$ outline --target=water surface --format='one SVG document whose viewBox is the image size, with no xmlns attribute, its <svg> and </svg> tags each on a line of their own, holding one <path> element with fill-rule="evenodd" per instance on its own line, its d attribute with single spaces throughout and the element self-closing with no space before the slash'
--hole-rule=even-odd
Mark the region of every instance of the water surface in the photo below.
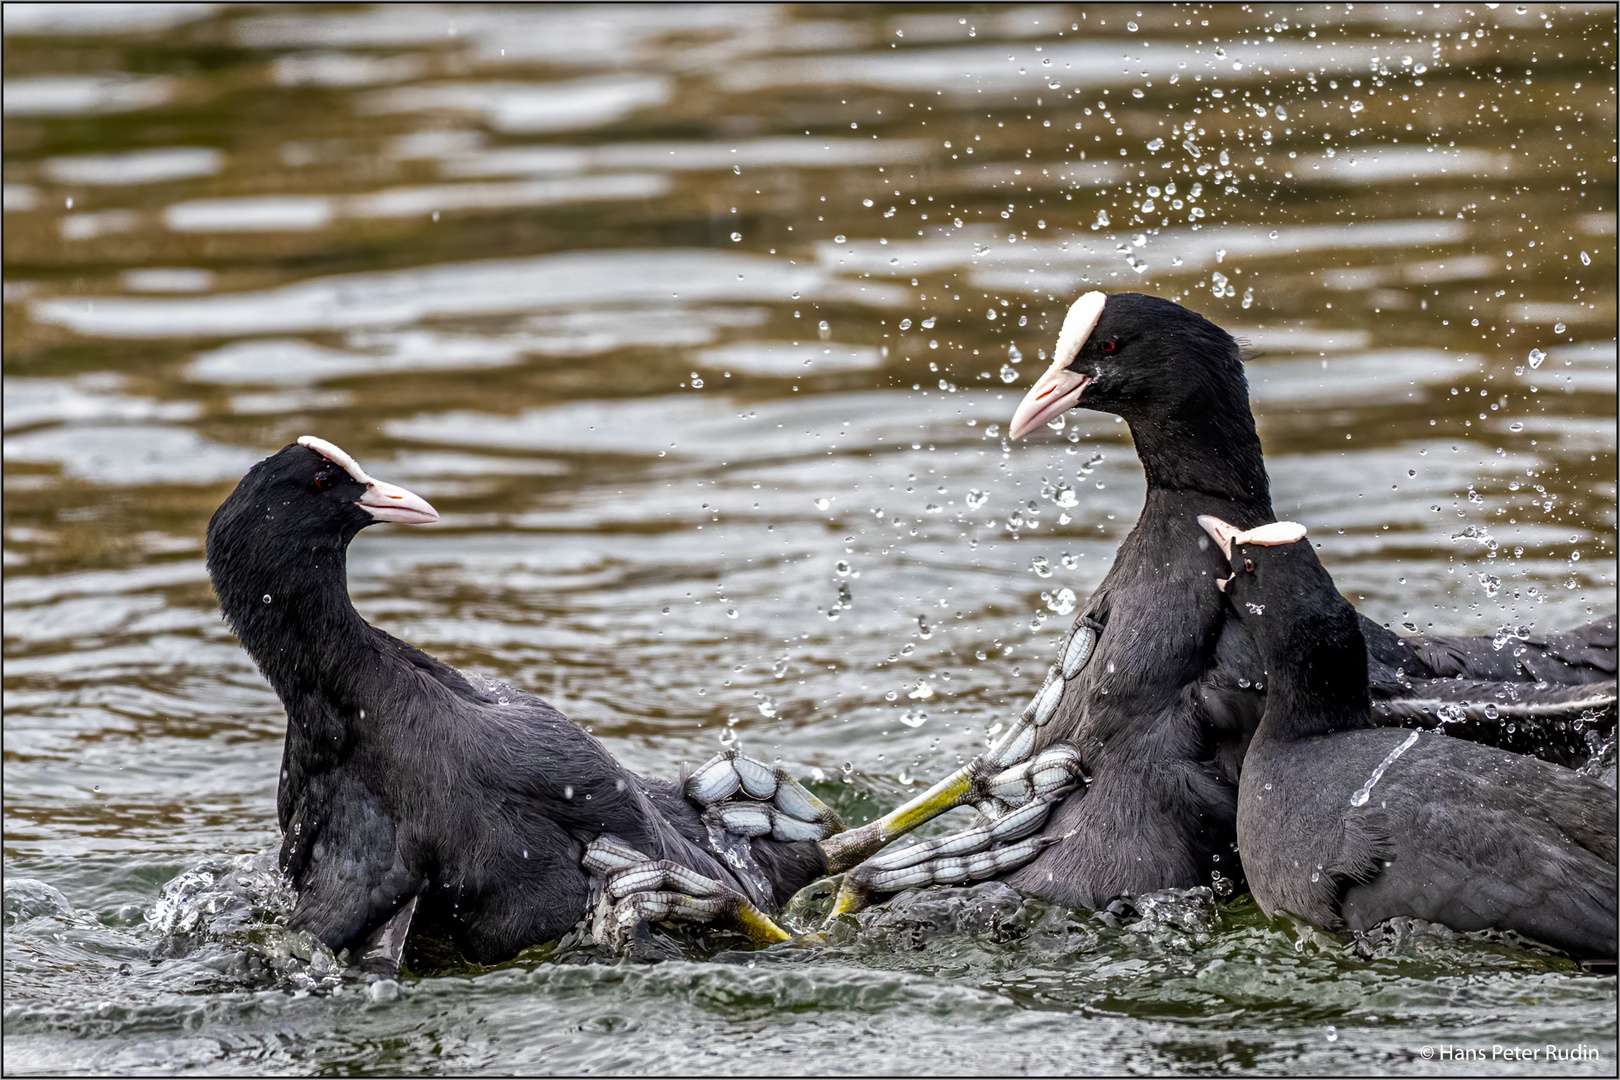
<svg viewBox="0 0 1620 1080">
<path fill-rule="evenodd" d="M 1408 928 L 1354 945 L 1263 919 L 1247 898 L 1160 897 L 1124 923 L 1022 903 L 992 887 L 953 902 L 922 896 L 823 947 L 750 953 L 719 935 L 666 943 L 675 960 L 609 963 L 567 950 L 405 979 L 398 1001 L 372 1001 L 279 929 L 287 904 L 270 868 L 283 712 L 219 618 L 201 561 L 206 520 L 248 465 L 304 433 L 324 436 L 441 509 L 437 526 L 369 530 L 351 549 L 351 591 L 366 618 L 442 657 L 538 691 L 601 737 L 630 767 L 666 776 L 729 745 L 787 764 L 858 822 L 968 759 L 1013 716 L 1138 512 L 1144 484 L 1122 423 L 1091 413 L 1010 446 L 1005 425 L 1079 291 L 1139 289 L 1178 298 L 1248 342 L 1250 384 L 1280 515 L 1307 523 L 1340 587 L 1375 619 L 1412 630 L 1481 633 L 1565 628 L 1615 609 L 1615 17 L 1612 7 L 1096 8 L 241 8 L 211 5 L 87 8 L 8 5 L 5 18 L 4 259 L 5 1048 L 11 1071 L 1522 1072 L 1519 1063 L 1425 1058 L 1422 1048 L 1594 1047 L 1560 1068 L 1613 1073 L 1616 985 L 1521 944 Z"/>
</svg>

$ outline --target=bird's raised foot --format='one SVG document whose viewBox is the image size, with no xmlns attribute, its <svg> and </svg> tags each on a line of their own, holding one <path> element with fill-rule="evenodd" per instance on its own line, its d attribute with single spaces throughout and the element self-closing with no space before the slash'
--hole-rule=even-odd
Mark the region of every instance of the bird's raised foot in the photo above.
<svg viewBox="0 0 1620 1080">
<path fill-rule="evenodd" d="M 933 885 L 953 885 L 990 879 L 1024 865 L 1057 838 L 1035 834 L 1045 822 L 1053 805 L 1071 792 L 1078 776 L 1065 773 L 1065 782 L 998 818 L 988 819 L 966 830 L 870 858 L 847 872 L 827 920 L 864 909 L 874 895 Z M 1035 761 L 1024 767 L 1033 770 Z"/>
<path fill-rule="evenodd" d="M 669 860 L 655 860 L 629 847 L 614 836 L 596 838 L 586 849 L 582 865 L 603 879 L 599 899 L 590 921 L 590 936 L 597 942 L 622 952 L 640 925 L 662 921 L 676 921 L 734 929 L 762 944 L 774 944 L 791 938 L 777 924 L 734 889 Z"/>
<path fill-rule="evenodd" d="M 1104 626 L 1089 616 L 1081 616 L 1059 649 L 1058 661 L 1052 665 L 1042 685 L 1010 728 L 982 755 L 883 817 L 825 840 L 821 846 L 830 872 L 836 873 L 858 865 L 894 840 L 936 817 L 961 805 L 980 805 L 1000 797 L 989 785 L 1002 782 L 1012 768 L 1028 761 L 1034 750 L 1040 730 L 1062 711 L 1063 700 L 1094 655 Z M 1075 776 L 1079 773 L 1077 753 L 1073 758 Z M 1052 747 L 1042 753 L 1042 758 L 1060 748 Z M 1064 747 L 1065 756 L 1075 752 Z"/>
<path fill-rule="evenodd" d="M 704 809 L 705 822 L 740 836 L 770 836 L 780 841 L 820 841 L 843 831 L 844 825 L 839 815 L 780 767 L 775 768 L 732 749 L 716 755 L 687 778 L 684 789 L 687 798 Z"/>
<path fill-rule="evenodd" d="M 1010 766 L 990 752 L 979 757 L 913 799 L 880 818 L 827 839 L 821 845 L 830 873 L 841 872 L 863 863 L 888 844 L 935 817 L 963 805 L 977 806 L 992 819 L 1000 818 L 1007 810 L 1070 787 L 1083 775 L 1079 753 L 1068 744 L 1056 744 L 1028 760 Z"/>
</svg>

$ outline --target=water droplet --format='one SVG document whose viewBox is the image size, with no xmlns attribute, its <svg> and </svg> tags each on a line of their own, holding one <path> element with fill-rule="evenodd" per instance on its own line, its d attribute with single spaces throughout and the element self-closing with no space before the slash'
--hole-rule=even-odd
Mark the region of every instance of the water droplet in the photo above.
<svg viewBox="0 0 1620 1080">
<path fill-rule="evenodd" d="M 1350 112 L 1354 114 L 1363 111 L 1365 107 L 1362 101 L 1353 101 L 1350 106 Z"/>
<path fill-rule="evenodd" d="M 1523 431 L 1525 426 L 1523 422 L 1519 421 L 1515 421 L 1509 424 L 1509 430 L 1516 433 Z"/>
<path fill-rule="evenodd" d="M 1130 21 L 1126 23 L 1128 32 L 1136 33 L 1139 29 L 1138 24 L 1133 21 Z"/>
<path fill-rule="evenodd" d="M 900 717 L 901 723 L 913 729 L 920 726 L 927 721 L 927 713 L 919 707 L 906 710 Z"/>
<path fill-rule="evenodd" d="M 1331 1025 L 1327 1025 L 1325 1029 L 1325 1037 L 1328 1042 L 1335 1042 L 1338 1038 L 1338 1034 L 1335 1026 Z M 1313 881 L 1316 880 L 1313 874 Z"/>
<path fill-rule="evenodd" d="M 827 511 L 830 507 L 830 499 L 824 497 L 820 497 L 814 500 L 814 504 L 818 510 Z"/>
<path fill-rule="evenodd" d="M 731 233 L 731 242 L 734 244 L 742 239 L 742 233 L 738 232 Z"/>
<path fill-rule="evenodd" d="M 1555 334 L 1564 334 L 1567 329 L 1566 324 L 1560 321 L 1561 322 L 1556 322 L 1553 328 Z"/>
<path fill-rule="evenodd" d="M 1529 364 L 1532 369 L 1538 368 L 1545 359 L 1545 353 L 1538 348 L 1531 350 L 1528 356 Z"/>
<path fill-rule="evenodd" d="M 261 599 L 263 604 L 268 604 L 272 603 L 272 598 L 271 594 L 264 594 Z"/>
<path fill-rule="evenodd" d="M 1016 381 L 1018 377 L 1018 373 L 1016 369 L 1009 364 L 1004 364 L 999 371 L 1000 378 L 1005 384 L 1010 384 Z"/>
<path fill-rule="evenodd" d="M 874 201 L 869 198 L 863 200 L 863 206 L 869 208 L 874 205 Z"/>
<path fill-rule="evenodd" d="M 938 318 L 934 316 L 930 316 L 922 321 L 921 326 L 924 329 L 931 329 L 935 327 Z"/>
<path fill-rule="evenodd" d="M 1155 138 L 1147 144 L 1147 149 L 1150 151 L 1157 151 L 1163 148 L 1164 144 L 1164 140 L 1161 138 Z"/>
<path fill-rule="evenodd" d="M 846 242 L 846 236 L 842 234 L 839 234 L 834 237 L 835 244 L 836 243 L 842 244 Z"/>
<path fill-rule="evenodd" d="M 899 327 L 902 330 L 910 329 L 912 325 L 912 320 L 909 318 L 905 318 L 900 322 Z"/>
<path fill-rule="evenodd" d="M 977 510 L 985 505 L 989 497 L 988 493 L 975 489 L 969 491 L 965 497 L 966 505 L 971 509 Z"/>
<path fill-rule="evenodd" d="M 1591 265 L 1591 258 L 1588 252 L 1583 250 L 1578 254 L 1583 265 Z"/>
</svg>

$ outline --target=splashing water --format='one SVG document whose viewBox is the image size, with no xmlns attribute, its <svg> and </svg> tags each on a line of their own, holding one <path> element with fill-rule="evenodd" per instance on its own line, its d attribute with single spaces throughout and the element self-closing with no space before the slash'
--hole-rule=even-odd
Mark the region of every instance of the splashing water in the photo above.
<svg viewBox="0 0 1620 1080">
<path fill-rule="evenodd" d="M 1369 800 L 1372 790 L 1390 766 L 1417 742 L 1421 733 L 1413 730 L 1403 742 L 1393 749 L 1373 771 L 1364 785 L 1353 793 L 1348 803 L 1353 807 L 1365 806 Z"/>
</svg>

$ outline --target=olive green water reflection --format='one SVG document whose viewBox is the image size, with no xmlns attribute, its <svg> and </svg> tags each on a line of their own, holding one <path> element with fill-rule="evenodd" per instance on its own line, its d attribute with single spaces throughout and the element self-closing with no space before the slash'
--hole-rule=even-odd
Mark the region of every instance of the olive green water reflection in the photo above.
<svg viewBox="0 0 1620 1080">
<path fill-rule="evenodd" d="M 1572 625 L 1615 607 L 1615 15 L 1611 7 L 1274 8 L 122 8 L 109 12 L 7 6 L 4 23 L 5 1052 L 11 1071 L 1524 1071 L 1522 1063 L 1425 1060 L 1423 1046 L 1596 1047 L 1560 1069 L 1613 1073 L 1615 982 L 1508 943 L 1396 935 L 1354 948 L 1263 922 L 1249 901 L 1166 900 L 1125 927 L 1023 904 L 992 889 L 956 909 L 924 908 L 822 949 L 747 954 L 693 940 L 681 962 L 613 965 L 534 953 L 507 967 L 407 981 L 400 1001 L 373 1003 L 287 955 L 268 864 L 283 716 L 216 614 L 200 557 L 206 518 L 249 463 L 302 434 L 321 434 L 441 509 L 437 527 L 369 531 L 352 549 L 352 590 L 365 616 L 441 656 L 536 689 L 603 737 L 634 768 L 667 774 L 732 742 L 797 769 L 856 822 L 965 760 L 1013 711 L 1140 508 L 1142 481 L 1122 426 L 1095 414 L 1009 447 L 1004 426 L 1073 296 L 1091 286 L 1172 294 L 1243 336 L 1279 513 L 1309 524 L 1341 588 L 1383 622 L 1466 632 Z"/>
</svg>

